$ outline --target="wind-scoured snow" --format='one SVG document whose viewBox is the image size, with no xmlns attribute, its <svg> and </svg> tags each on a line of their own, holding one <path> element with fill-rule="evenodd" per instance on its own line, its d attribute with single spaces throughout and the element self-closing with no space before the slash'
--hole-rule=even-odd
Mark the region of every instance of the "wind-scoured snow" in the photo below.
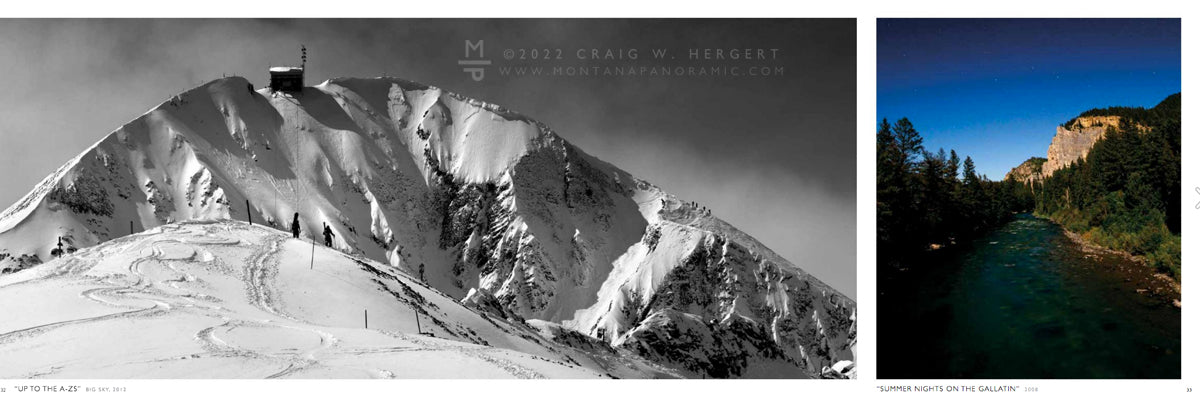
<svg viewBox="0 0 1200 398">
<path fill-rule="evenodd" d="M 182 221 L 248 220 L 284 231 L 298 212 L 304 239 L 319 238 L 323 225 L 330 225 L 335 250 L 386 264 L 382 272 L 412 276 L 434 291 L 465 303 L 474 311 L 537 327 L 541 336 L 609 358 L 633 353 L 691 377 L 817 377 L 854 368 L 855 303 L 718 218 L 700 204 L 685 201 L 579 150 L 539 122 L 499 106 L 418 83 L 392 78 L 331 80 L 294 94 L 255 89 L 242 77 L 219 79 L 178 95 L 118 129 L 50 175 L 27 196 L 0 215 L 0 267 L 6 280 L 29 279 L 75 257 L 83 249 Z M 348 290 L 346 295 L 318 300 L 302 295 L 289 299 L 304 321 L 341 323 L 342 313 L 303 312 L 310 308 L 353 306 L 363 298 Z M 292 295 L 291 282 L 285 278 L 277 291 Z M 598 340 L 619 354 L 592 350 Z M 62 260 L 53 255 L 59 237 L 64 243 Z M 649 377 L 645 372 L 634 371 L 617 377 Z M 298 250 L 285 241 L 279 250 Z"/>
</svg>

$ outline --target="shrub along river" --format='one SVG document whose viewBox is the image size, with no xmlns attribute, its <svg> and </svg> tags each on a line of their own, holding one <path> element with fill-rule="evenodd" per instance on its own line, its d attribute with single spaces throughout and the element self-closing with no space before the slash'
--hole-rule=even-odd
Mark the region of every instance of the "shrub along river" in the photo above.
<svg viewBox="0 0 1200 398">
<path fill-rule="evenodd" d="M 879 378 L 1181 378 L 1181 310 L 1172 304 L 1180 297 L 1170 282 L 1155 275 L 1151 269 L 1120 255 L 1088 249 L 1071 240 L 1057 224 L 1022 214 L 1009 223 L 977 239 L 932 253 L 924 263 L 907 265 L 907 269 L 879 268 Z"/>
</svg>

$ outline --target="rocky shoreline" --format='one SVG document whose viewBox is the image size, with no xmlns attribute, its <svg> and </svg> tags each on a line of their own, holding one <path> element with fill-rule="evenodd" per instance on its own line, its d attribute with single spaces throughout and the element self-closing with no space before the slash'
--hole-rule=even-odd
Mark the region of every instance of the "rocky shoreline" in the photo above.
<svg viewBox="0 0 1200 398">
<path fill-rule="evenodd" d="M 1147 259 L 1143 256 L 1134 255 L 1128 252 L 1107 248 L 1099 245 L 1086 239 L 1080 234 L 1071 231 L 1060 224 L 1056 223 L 1063 231 L 1066 236 L 1078 245 L 1086 253 L 1094 255 L 1099 254 L 1106 254 L 1118 256 L 1140 265 L 1146 267 L 1146 271 L 1152 272 L 1155 281 L 1168 287 L 1173 294 L 1172 303 L 1176 308 L 1181 308 L 1181 284 L 1166 274 L 1150 269 Z M 1151 290 L 1161 290 L 1159 289 L 1154 289 L 1154 285 L 1143 288 L 1135 289 L 1139 294 L 1143 294 Z M 1054 222 L 1051 218 L 1038 217 Z"/>
</svg>

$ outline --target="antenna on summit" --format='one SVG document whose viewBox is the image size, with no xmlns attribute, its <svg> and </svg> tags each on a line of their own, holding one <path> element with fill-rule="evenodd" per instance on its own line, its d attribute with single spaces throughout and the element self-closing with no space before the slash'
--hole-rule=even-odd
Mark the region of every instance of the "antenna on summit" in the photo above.
<svg viewBox="0 0 1200 398">
<path fill-rule="evenodd" d="M 301 69 L 304 69 L 306 64 L 307 54 L 306 48 L 302 43 L 301 48 Z"/>
</svg>

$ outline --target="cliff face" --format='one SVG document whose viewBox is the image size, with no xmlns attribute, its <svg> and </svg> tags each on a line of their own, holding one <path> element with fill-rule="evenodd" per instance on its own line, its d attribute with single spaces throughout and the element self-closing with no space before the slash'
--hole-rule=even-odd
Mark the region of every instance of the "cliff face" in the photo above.
<svg viewBox="0 0 1200 398">
<path fill-rule="evenodd" d="M 1043 167 L 1047 161 L 1047 158 L 1032 157 L 1011 170 L 1005 176 L 1004 180 L 1014 180 L 1029 184 L 1035 181 L 1039 181 L 1043 178 L 1042 171 Z"/>
<path fill-rule="evenodd" d="M 1102 138 L 1109 127 L 1119 128 L 1120 122 L 1120 116 L 1085 116 L 1077 118 L 1071 125 L 1066 127 L 1060 126 L 1047 151 L 1047 161 L 1042 165 L 1041 176 L 1051 176 L 1056 171 L 1063 168 L 1080 159 L 1086 157 L 1095 142 Z"/>
</svg>

